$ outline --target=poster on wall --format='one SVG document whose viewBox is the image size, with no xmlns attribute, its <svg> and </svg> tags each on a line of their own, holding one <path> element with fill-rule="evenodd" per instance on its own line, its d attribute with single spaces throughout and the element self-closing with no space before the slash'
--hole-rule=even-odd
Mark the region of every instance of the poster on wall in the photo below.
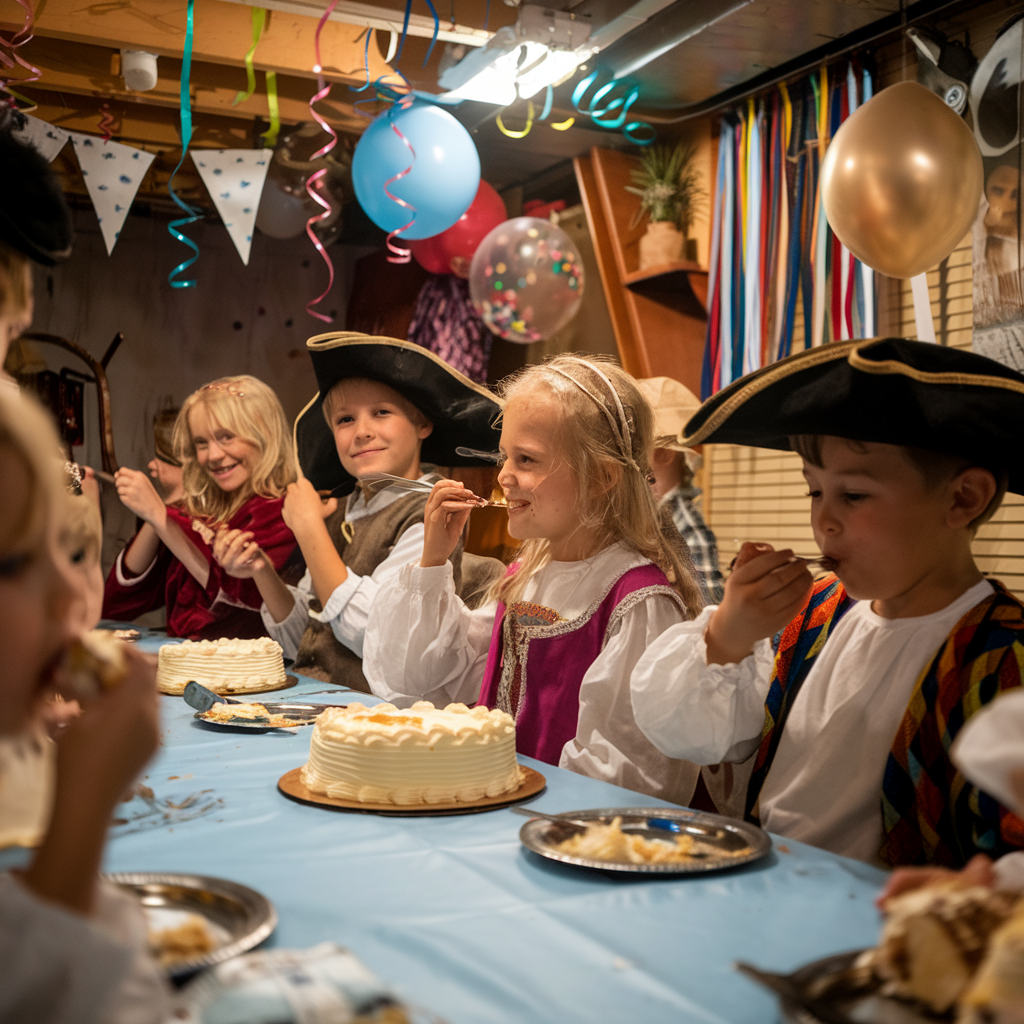
<svg viewBox="0 0 1024 1024">
<path fill-rule="evenodd" d="M 971 106 L 974 117 L 974 130 L 984 162 L 984 191 L 973 230 L 973 350 L 1024 373 L 1024 286 L 1020 211 L 1021 161 L 1021 105 L 1020 101 L 1024 21 L 1020 15 L 1003 27 L 990 50 L 981 61 L 971 83 Z"/>
</svg>

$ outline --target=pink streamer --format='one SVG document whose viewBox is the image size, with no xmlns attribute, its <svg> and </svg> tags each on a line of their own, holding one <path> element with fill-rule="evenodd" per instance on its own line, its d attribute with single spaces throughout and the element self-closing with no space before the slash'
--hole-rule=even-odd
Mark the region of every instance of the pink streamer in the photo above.
<svg viewBox="0 0 1024 1024">
<path fill-rule="evenodd" d="M 391 192 L 388 187 L 409 174 L 413 168 L 416 157 L 415 150 L 406 136 L 405 136 L 392 121 L 391 128 L 409 150 L 413 161 L 407 168 L 387 180 L 384 184 L 383 189 L 388 197 L 402 208 L 407 209 L 412 213 L 411 219 L 401 227 L 389 233 L 386 240 L 389 251 L 394 254 L 387 257 L 388 262 L 395 264 L 408 264 L 411 259 L 411 249 L 401 247 L 392 243 L 395 238 L 414 224 L 416 217 L 416 208 Z M 403 100 L 394 105 L 402 109 L 411 104 L 411 100 Z"/>
<path fill-rule="evenodd" d="M 109 103 L 105 102 L 101 105 L 101 113 L 98 128 L 102 132 L 104 144 L 112 139 L 112 129 L 117 124 L 116 120 L 110 112 Z"/>
<path fill-rule="evenodd" d="M 14 67 L 15 62 L 29 72 L 29 77 L 16 80 L 18 85 L 25 85 L 38 80 L 43 76 L 40 69 L 21 57 L 16 51 L 22 46 L 33 38 L 34 19 L 32 9 L 28 0 L 16 0 L 25 12 L 24 26 L 8 40 L 0 36 L 0 45 L 6 46 L 10 53 L 10 57 L 0 49 L 0 60 L 8 70 Z M 5 80 L 2 85 L 6 89 L 9 83 Z"/>
<path fill-rule="evenodd" d="M 330 292 L 333 286 L 335 274 L 332 260 L 314 230 L 314 225 L 328 217 L 331 211 L 330 203 L 322 196 L 319 186 L 327 174 L 327 168 L 323 168 L 311 174 L 306 183 L 306 191 L 314 201 L 323 208 L 323 213 L 312 216 L 306 223 L 306 233 L 327 265 L 329 276 L 328 284 L 324 292 L 306 304 L 307 313 L 327 323 L 332 323 L 334 318 L 311 308 L 319 304 Z M 337 5 L 338 0 L 332 0 L 319 21 L 315 34 L 315 63 L 313 70 L 318 76 L 318 90 L 309 102 L 310 114 L 331 137 L 325 146 L 315 152 L 310 159 L 315 160 L 328 154 L 337 144 L 337 133 L 316 110 L 314 104 L 326 98 L 331 91 L 331 83 L 325 82 L 322 73 L 320 38 L 323 27 Z"/>
</svg>

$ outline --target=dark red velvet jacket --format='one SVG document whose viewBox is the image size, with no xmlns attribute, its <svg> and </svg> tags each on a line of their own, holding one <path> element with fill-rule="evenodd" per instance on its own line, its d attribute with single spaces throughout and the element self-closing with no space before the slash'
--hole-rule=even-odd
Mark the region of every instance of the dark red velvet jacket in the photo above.
<svg viewBox="0 0 1024 1024">
<path fill-rule="evenodd" d="M 254 580 L 229 577 L 213 559 L 212 549 L 192 527 L 192 518 L 179 508 L 169 506 L 168 517 L 177 523 L 209 564 L 209 579 L 205 590 L 163 544 L 154 562 L 142 575 L 133 576 L 123 568 L 123 550 L 106 581 L 103 609 L 104 618 L 130 620 L 166 605 L 168 634 L 195 639 L 216 639 L 222 637 L 252 638 L 267 634 L 259 612 L 262 600 Z M 281 517 L 283 500 L 253 496 L 240 507 L 228 522 L 228 528 L 253 532 L 255 540 L 280 572 L 296 548 L 296 539 Z M 118 580 L 119 569 L 127 584 Z"/>
</svg>

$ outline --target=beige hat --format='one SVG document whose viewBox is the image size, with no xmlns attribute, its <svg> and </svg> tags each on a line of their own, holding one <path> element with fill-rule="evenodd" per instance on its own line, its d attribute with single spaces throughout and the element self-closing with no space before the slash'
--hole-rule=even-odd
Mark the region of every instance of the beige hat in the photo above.
<svg viewBox="0 0 1024 1024">
<path fill-rule="evenodd" d="M 687 388 L 676 380 L 666 377 L 656 377 L 645 379 L 639 379 L 636 383 L 653 408 L 655 418 L 654 431 L 656 446 L 694 454 L 691 450 L 679 442 L 685 435 L 685 425 L 701 406 L 700 400 Z"/>
</svg>

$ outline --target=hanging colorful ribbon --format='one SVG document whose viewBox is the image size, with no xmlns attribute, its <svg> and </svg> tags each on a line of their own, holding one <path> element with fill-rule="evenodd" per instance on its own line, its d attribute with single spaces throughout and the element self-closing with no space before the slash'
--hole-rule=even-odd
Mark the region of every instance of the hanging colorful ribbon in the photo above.
<svg viewBox="0 0 1024 1024">
<path fill-rule="evenodd" d="M 118 123 L 111 113 L 108 101 L 101 104 L 101 113 L 98 127 L 103 137 L 105 143 L 110 141 L 112 137 L 112 130 Z"/>
<path fill-rule="evenodd" d="M 232 102 L 232 107 L 248 100 L 254 93 L 256 86 L 255 71 L 253 61 L 255 52 L 265 27 L 267 11 L 263 8 L 255 7 L 251 9 L 252 37 L 252 44 L 244 59 L 247 78 L 247 87 L 245 91 L 239 91 Z"/>
<path fill-rule="evenodd" d="M 29 72 L 29 77 L 16 80 L 19 86 L 23 86 L 39 80 L 42 76 L 41 70 L 26 60 L 18 53 L 18 49 L 33 39 L 34 17 L 30 3 L 26 0 L 15 0 L 25 11 L 23 25 L 9 40 L 0 35 L 0 47 L 6 47 L 9 54 L 0 49 L 0 62 L 8 69 L 12 69 L 17 64 Z M 28 109 L 35 109 L 37 105 L 31 100 L 10 87 L 10 80 L 6 75 L 0 81 L 0 87 L 11 96 L 24 102 Z"/>
<path fill-rule="evenodd" d="M 383 187 L 385 194 L 399 206 L 410 211 L 411 219 L 405 224 L 389 233 L 386 239 L 387 247 L 392 255 L 387 256 L 388 262 L 395 264 L 405 264 L 411 261 L 411 249 L 396 245 L 394 240 L 414 224 L 417 212 L 414 206 L 391 192 L 389 186 L 404 178 L 412 171 L 416 157 L 415 150 L 410 141 L 393 122 L 392 117 L 395 109 L 405 109 L 413 103 L 412 96 L 398 100 L 389 110 L 388 117 L 392 130 L 409 150 L 412 160 L 408 167 L 387 180 Z"/>
<path fill-rule="evenodd" d="M 506 128 L 502 120 L 501 114 L 496 115 L 495 122 L 500 131 L 507 137 L 515 139 L 521 139 L 529 135 L 534 123 L 535 109 L 532 101 L 528 101 L 527 108 L 526 124 L 522 130 L 514 130 Z"/>
<path fill-rule="evenodd" d="M 611 129 L 620 129 L 628 139 L 638 145 L 651 145 L 655 139 L 654 128 L 644 121 L 627 121 L 628 112 L 640 96 L 639 86 L 626 79 L 612 79 L 597 89 L 585 108 L 581 105 L 587 92 L 597 82 L 600 72 L 595 71 L 577 84 L 572 94 L 571 100 L 577 112 L 588 116 L 600 127 Z M 613 95 L 617 90 L 624 90 L 620 96 Z M 649 136 L 642 134 L 648 132 Z"/>
<path fill-rule="evenodd" d="M 260 136 L 263 140 L 265 148 L 271 149 L 275 148 L 281 125 L 280 118 L 278 95 L 276 73 L 272 71 L 265 72 L 270 127 Z"/>
<path fill-rule="evenodd" d="M 169 285 L 174 288 L 188 288 L 196 286 L 196 280 L 174 280 L 178 275 L 185 272 L 199 257 L 199 246 L 184 234 L 179 229 L 197 221 L 201 218 L 201 211 L 184 202 L 176 193 L 172 186 L 174 178 L 180 170 L 187 155 L 192 135 L 192 117 L 190 93 L 190 77 L 194 27 L 194 0 L 187 0 L 186 29 L 180 85 L 180 114 L 182 155 L 168 182 L 168 190 L 172 200 L 185 212 L 186 217 L 170 222 L 168 226 L 169 233 L 178 241 L 191 248 L 195 254 L 170 271 L 168 278 Z"/>
<path fill-rule="evenodd" d="M 327 174 L 327 168 L 323 167 L 310 175 L 306 182 L 307 193 L 324 211 L 307 219 L 306 233 L 325 262 L 329 276 L 327 286 L 323 292 L 306 305 L 307 313 L 327 323 L 333 322 L 333 316 L 324 314 L 312 308 L 320 303 L 331 292 L 335 276 L 333 262 L 324 245 L 314 230 L 314 225 L 330 216 L 331 206 L 321 193 L 320 186 Z M 315 64 L 312 71 L 318 75 L 318 90 L 309 101 L 310 113 L 320 126 L 331 137 L 325 145 L 311 155 L 311 162 L 326 156 L 337 145 L 337 134 L 329 124 L 315 109 L 315 104 L 328 96 L 331 90 L 331 83 L 324 80 L 321 57 L 320 40 L 323 27 L 337 6 L 338 0 L 332 0 L 319 22 L 315 34 Z"/>
</svg>

